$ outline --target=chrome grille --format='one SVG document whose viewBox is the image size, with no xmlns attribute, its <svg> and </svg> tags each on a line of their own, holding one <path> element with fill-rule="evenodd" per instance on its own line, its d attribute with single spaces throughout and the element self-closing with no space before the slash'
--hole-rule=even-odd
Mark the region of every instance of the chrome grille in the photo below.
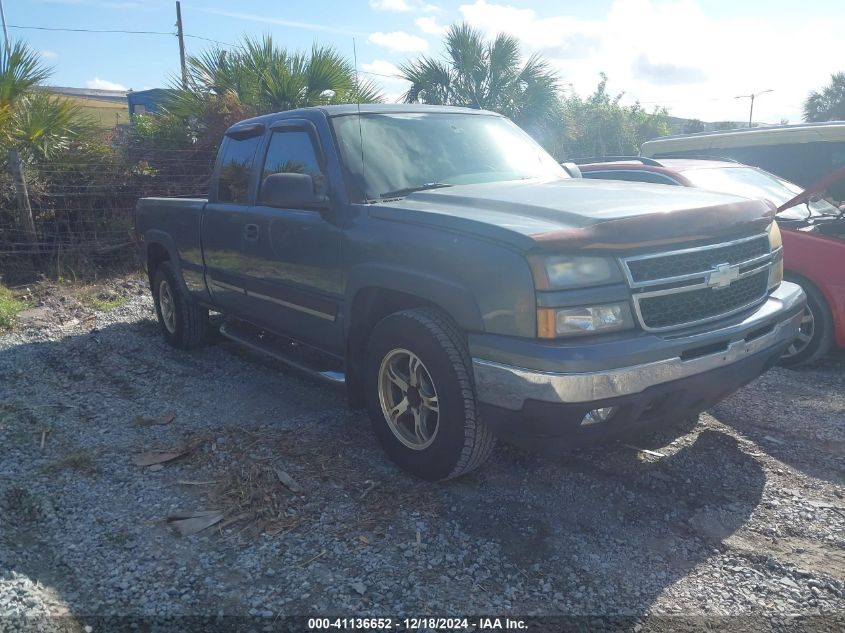
<svg viewBox="0 0 845 633">
<path fill-rule="evenodd" d="M 637 256 L 621 259 L 631 289 L 635 310 L 642 328 L 653 331 L 668 330 L 717 320 L 751 307 L 763 301 L 768 293 L 768 269 L 781 256 L 781 252 L 770 252 L 767 235 L 759 235 L 730 242 L 668 252 Z"/>
</svg>

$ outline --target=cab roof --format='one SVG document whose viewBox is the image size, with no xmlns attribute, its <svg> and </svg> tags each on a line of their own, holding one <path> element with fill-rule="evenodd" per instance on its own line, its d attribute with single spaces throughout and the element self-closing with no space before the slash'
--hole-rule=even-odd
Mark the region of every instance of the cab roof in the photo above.
<svg viewBox="0 0 845 633">
<path fill-rule="evenodd" d="M 308 107 L 271 113 L 240 121 L 226 130 L 227 135 L 231 132 L 257 125 L 268 125 L 281 118 L 307 117 L 321 111 L 326 117 L 332 117 L 359 114 L 376 114 L 423 113 L 431 114 L 436 113 L 501 116 L 497 113 L 481 109 L 453 106 L 416 104 L 344 104 Z"/>
</svg>

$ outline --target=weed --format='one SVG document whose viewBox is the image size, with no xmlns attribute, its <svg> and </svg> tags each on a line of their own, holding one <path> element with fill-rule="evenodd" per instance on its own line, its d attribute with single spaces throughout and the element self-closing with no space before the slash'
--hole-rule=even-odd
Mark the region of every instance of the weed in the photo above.
<svg viewBox="0 0 845 633">
<path fill-rule="evenodd" d="M 66 470 L 72 470 L 85 475 L 95 475 L 98 471 L 96 462 L 90 454 L 84 451 L 77 451 L 67 455 L 59 460 L 49 465 L 45 469 L 48 474 L 57 474 Z"/>
<path fill-rule="evenodd" d="M 75 292 L 75 298 L 84 306 L 97 311 L 106 311 L 114 309 L 122 305 L 127 302 L 129 298 L 120 296 L 107 295 L 93 287 L 83 287 Z"/>
<path fill-rule="evenodd" d="M 16 298 L 10 290 L 0 285 L 0 330 L 11 328 L 14 323 L 17 314 L 29 306 L 26 302 Z"/>
</svg>

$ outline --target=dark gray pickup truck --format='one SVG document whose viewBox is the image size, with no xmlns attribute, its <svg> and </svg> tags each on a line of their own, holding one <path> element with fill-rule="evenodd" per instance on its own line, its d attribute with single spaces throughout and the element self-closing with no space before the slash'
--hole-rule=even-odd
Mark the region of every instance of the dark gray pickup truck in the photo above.
<svg viewBox="0 0 845 633">
<path fill-rule="evenodd" d="M 769 203 L 699 190 L 574 179 L 528 136 L 504 117 L 478 110 L 398 105 L 304 108 L 243 121 L 226 131 L 207 199 L 141 199 L 135 224 L 164 338 L 185 350 L 200 345 L 207 331 L 209 309 L 223 313 L 222 334 L 333 383 L 345 383 L 351 405 L 368 409 L 377 436 L 392 459 L 414 474 L 434 481 L 458 476 L 479 466 L 491 452 L 495 435 L 524 445 L 558 450 L 700 413 L 772 366 L 797 332 L 806 300 L 799 286 L 783 282 L 781 237 Z"/>
</svg>

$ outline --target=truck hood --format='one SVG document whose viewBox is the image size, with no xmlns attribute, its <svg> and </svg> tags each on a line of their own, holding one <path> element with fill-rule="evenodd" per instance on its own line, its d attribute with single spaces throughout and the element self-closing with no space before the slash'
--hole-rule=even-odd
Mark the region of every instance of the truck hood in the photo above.
<svg viewBox="0 0 845 633">
<path fill-rule="evenodd" d="M 436 226 L 508 242 L 525 249 L 554 250 L 564 248 L 607 250 L 632 250 L 728 237 L 734 238 L 764 230 L 774 218 L 775 207 L 769 202 L 691 188 L 635 183 L 573 179 L 547 181 L 528 180 L 453 186 L 414 193 L 400 200 L 376 204 L 371 207 L 370 215 L 388 220 Z"/>
</svg>

